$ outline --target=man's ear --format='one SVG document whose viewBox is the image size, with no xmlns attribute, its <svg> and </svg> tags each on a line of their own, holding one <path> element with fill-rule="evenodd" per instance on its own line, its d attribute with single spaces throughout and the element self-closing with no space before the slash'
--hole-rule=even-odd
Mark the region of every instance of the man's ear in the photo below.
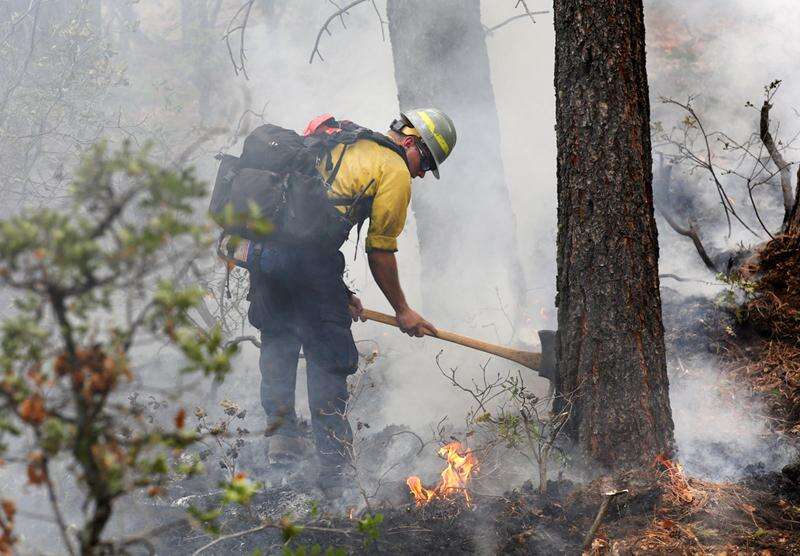
<svg viewBox="0 0 800 556">
<path fill-rule="evenodd" d="M 402 143 L 401 143 L 403 147 L 407 149 L 412 147 L 413 145 L 414 147 L 415 142 L 414 138 L 411 136 L 407 135 L 403 137 Z"/>
</svg>

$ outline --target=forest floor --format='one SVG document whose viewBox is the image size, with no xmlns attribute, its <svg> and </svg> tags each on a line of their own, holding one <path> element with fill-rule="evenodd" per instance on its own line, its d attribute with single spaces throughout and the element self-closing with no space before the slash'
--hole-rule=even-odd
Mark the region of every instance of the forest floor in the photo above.
<svg viewBox="0 0 800 556">
<path fill-rule="evenodd" d="M 582 484 L 564 480 L 549 482 L 546 496 L 528 482 L 518 489 L 496 496 L 474 494 L 470 504 L 460 497 L 453 500 L 436 500 L 420 508 L 412 501 L 404 484 L 395 486 L 395 497 L 353 517 L 345 511 L 315 505 L 314 491 L 303 471 L 288 474 L 255 496 L 247 507 L 230 506 L 219 519 L 222 526 L 219 536 L 207 534 L 187 522 L 160 532 L 154 541 L 162 550 L 183 554 L 321 554 L 333 547 L 352 554 L 643 554 L 800 554 L 800 459 L 776 472 L 754 465 L 747 468 L 744 477 L 732 482 L 713 482 L 688 476 L 678 462 L 662 459 L 641 474 L 605 478 Z M 662 290 L 666 339 L 670 353 L 697 354 L 713 358 L 723 374 L 715 389 L 730 389 L 730 396 L 745 396 L 766 409 L 769 433 L 796 451 L 800 434 L 800 277 L 792 268 L 800 268 L 800 246 L 783 243 L 762 254 L 763 269 L 758 288 L 736 283 L 737 288 L 749 289 L 744 300 L 722 297 L 715 300 L 675 296 L 667 287 Z M 586 547 L 584 542 L 608 490 L 627 489 L 628 493 L 613 498 L 598 530 Z M 670 368 L 682 367 L 681 359 L 671 356 Z M 290 524 L 303 524 L 302 531 Z"/>
<path fill-rule="evenodd" d="M 382 515 L 382 523 L 373 527 L 361 517 L 350 518 L 340 512 L 311 511 L 311 496 L 301 494 L 301 483 L 265 490 L 254 498 L 247 509 L 233 508 L 222 517 L 225 527 L 221 537 L 207 536 L 185 523 L 161 539 L 160 547 L 173 553 L 190 554 L 205 547 L 203 554 L 312 554 L 314 545 L 326 549 L 333 546 L 349 554 L 579 554 L 609 485 L 608 478 L 579 486 L 567 481 L 551 482 L 546 497 L 539 494 L 529 483 L 498 498 L 475 495 L 470 506 L 463 499 L 435 501 L 422 508 L 411 502 L 374 508 Z M 707 482 L 686 477 L 678 465 L 664 460 L 651 475 L 618 477 L 613 481 L 630 492 L 613 499 L 597 534 L 587 551 L 592 554 L 800 554 L 800 486 L 797 475 L 774 473 L 754 476 L 740 484 Z M 281 524 L 281 514 L 289 505 L 306 507 L 293 517 L 304 526 L 288 545 L 292 551 L 284 551 L 286 524 Z"/>
</svg>

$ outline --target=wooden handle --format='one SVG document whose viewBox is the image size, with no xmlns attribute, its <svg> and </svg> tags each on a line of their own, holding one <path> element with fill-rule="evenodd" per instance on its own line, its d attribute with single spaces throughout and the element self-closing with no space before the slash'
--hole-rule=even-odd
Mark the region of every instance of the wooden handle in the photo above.
<svg viewBox="0 0 800 556">
<path fill-rule="evenodd" d="M 435 335 L 426 332 L 426 335 L 498 356 L 513 361 L 533 370 L 539 370 L 541 359 L 540 353 L 517 350 L 479 340 L 465 336 L 440 329 L 437 329 L 439 333 Z M 398 325 L 396 318 L 390 315 L 366 309 L 364 309 L 361 314 L 366 319 L 397 327 Z"/>
</svg>

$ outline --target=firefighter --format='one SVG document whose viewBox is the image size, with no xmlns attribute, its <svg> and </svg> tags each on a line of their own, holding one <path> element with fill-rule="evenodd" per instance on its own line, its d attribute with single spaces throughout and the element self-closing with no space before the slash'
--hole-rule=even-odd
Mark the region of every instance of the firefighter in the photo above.
<svg viewBox="0 0 800 556">
<path fill-rule="evenodd" d="M 344 256 L 338 249 L 328 247 L 288 248 L 266 243 L 259 256 L 281 271 L 254 278 L 251 288 L 250 321 L 261 330 L 261 401 L 268 418 L 268 456 L 271 463 L 289 463 L 301 457 L 305 449 L 304 437 L 298 425 L 294 405 L 297 366 L 301 347 L 306 361 L 311 427 L 321 469 L 319 485 L 329 498 L 338 498 L 348 482 L 346 461 L 342 447 L 352 439 L 350 426 L 343 414 L 348 395 L 346 378 L 357 369 L 358 356 L 350 328 L 351 322 L 358 320 L 362 310 L 361 301 L 343 284 Z M 411 180 L 430 172 L 439 179 L 439 166 L 450 154 L 456 142 L 456 133 L 452 120 L 440 110 L 429 108 L 404 111 L 391 125 L 387 133 L 336 146 L 317 167 L 321 177 L 330 183 L 330 196 L 359 199 L 357 206 L 340 209 L 354 226 L 370 218 L 365 243 L 372 275 L 394 310 L 401 330 L 411 336 L 421 337 L 427 332 L 436 333 L 435 327 L 409 306 L 400 284 L 396 257 L 397 239 L 403 229 L 411 196 Z M 337 132 L 326 127 L 334 120 L 327 115 L 311 121 L 305 135 Z"/>
</svg>

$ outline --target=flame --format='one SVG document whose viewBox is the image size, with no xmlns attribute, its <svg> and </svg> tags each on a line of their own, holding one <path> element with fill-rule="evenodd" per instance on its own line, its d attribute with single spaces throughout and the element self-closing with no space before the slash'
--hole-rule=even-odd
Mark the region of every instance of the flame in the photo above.
<svg viewBox="0 0 800 556">
<path fill-rule="evenodd" d="M 467 488 L 471 474 L 478 468 L 478 462 L 474 455 L 471 451 L 464 449 L 458 441 L 447 444 L 438 450 L 439 456 L 445 459 L 447 463 L 441 474 L 441 481 L 432 489 L 428 489 L 423 486 L 419 477 L 415 476 L 408 477 L 406 482 L 418 506 L 425 505 L 435 498 L 446 499 L 459 492 L 463 493 L 467 503 L 471 504 L 471 497 Z"/>
</svg>

